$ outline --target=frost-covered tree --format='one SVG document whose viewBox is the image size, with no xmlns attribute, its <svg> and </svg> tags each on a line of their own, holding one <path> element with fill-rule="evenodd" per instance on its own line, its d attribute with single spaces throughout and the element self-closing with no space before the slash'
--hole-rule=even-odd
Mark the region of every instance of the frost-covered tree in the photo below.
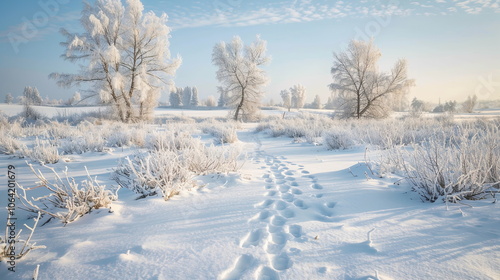
<svg viewBox="0 0 500 280">
<path fill-rule="evenodd" d="M 182 103 L 184 107 L 189 107 L 191 103 L 192 94 L 192 90 L 191 87 L 186 86 L 183 90 L 182 97 Z"/>
<path fill-rule="evenodd" d="M 477 103 L 477 96 L 475 95 L 471 96 L 468 96 L 468 97 L 464 103 L 462 104 L 462 108 L 464 112 L 469 113 L 473 113 L 474 111 L 474 109 Z"/>
<path fill-rule="evenodd" d="M 177 88 L 170 92 L 169 101 L 171 106 L 174 107 L 180 107 L 181 105 L 181 98 L 183 90 L 182 88 Z"/>
<path fill-rule="evenodd" d="M 407 74 L 407 65 L 405 60 L 398 60 L 390 73 L 380 72 L 377 65 L 381 54 L 378 48 L 370 40 L 369 42 L 352 40 L 349 45 L 346 51 L 334 54 L 334 64 L 331 70 L 334 82 L 328 86 L 337 94 L 338 103 L 345 116 L 358 118 L 367 117 L 378 118 L 387 116 L 390 111 L 390 97 L 403 94 L 413 85 L 413 80 L 408 79 Z"/>
<path fill-rule="evenodd" d="M 35 87 L 34 87 L 29 86 L 25 87 L 23 92 L 22 103 L 25 105 L 41 105 L 42 103 L 42 98 L 37 88 Z"/>
<path fill-rule="evenodd" d="M 291 95 L 292 107 L 299 109 L 304 107 L 306 98 L 306 90 L 304 86 L 300 84 L 297 84 L 290 88 Z"/>
<path fill-rule="evenodd" d="M 192 89 L 191 106 L 195 107 L 199 106 L 199 102 L 198 91 L 197 87 L 193 87 Z"/>
<path fill-rule="evenodd" d="M 333 97 L 331 95 L 328 99 L 328 100 L 324 107 L 326 109 L 335 109 L 335 101 Z"/>
<path fill-rule="evenodd" d="M 280 95 L 282 99 L 282 106 L 288 109 L 289 113 L 292 106 L 292 101 L 291 94 L 290 90 L 286 89 L 280 92 Z"/>
<path fill-rule="evenodd" d="M 217 89 L 219 93 L 218 106 L 219 107 L 224 107 L 228 104 L 227 103 L 228 98 L 227 93 L 224 88 L 225 87 L 218 86 Z"/>
<path fill-rule="evenodd" d="M 316 95 L 314 100 L 312 104 L 311 104 L 313 109 L 321 109 L 322 107 L 321 100 L 319 95 Z"/>
<path fill-rule="evenodd" d="M 216 101 L 214 96 L 209 96 L 206 101 L 205 103 L 207 107 L 215 107 L 216 105 Z"/>
<path fill-rule="evenodd" d="M 261 99 L 263 95 L 262 88 L 267 82 L 267 78 L 264 71 L 260 67 L 268 62 L 269 58 L 266 54 L 266 42 L 258 36 L 255 42 L 248 46 L 244 46 L 242 40 L 237 36 L 229 43 L 223 42 L 216 44 L 213 50 L 212 59 L 213 64 L 218 67 L 217 78 L 223 86 L 224 91 L 228 93 L 228 97 L 227 104 L 234 108 L 234 120 L 244 119 L 242 120 L 251 119 L 257 112 L 261 104 Z"/>
<path fill-rule="evenodd" d="M 75 94 L 67 101 L 68 105 L 74 105 L 81 101 L 81 96 L 79 92 L 75 92 Z"/>
<path fill-rule="evenodd" d="M 7 93 L 6 97 L 5 98 L 5 103 L 8 104 L 12 104 L 14 100 L 14 99 L 11 93 Z"/>
<path fill-rule="evenodd" d="M 85 32 L 78 34 L 62 29 L 61 33 L 66 37 L 66 41 L 61 44 L 67 49 L 63 55 L 66 60 L 82 63 L 78 74 L 68 74 L 52 73 L 50 77 L 56 79 L 61 86 L 68 87 L 85 83 L 90 83 L 93 90 L 92 94 L 99 97 L 102 103 L 111 104 L 116 111 L 120 120 L 127 122 L 150 117 L 152 111 L 157 105 L 161 90 L 175 73 L 181 62 L 180 58 L 172 59 L 169 50 L 169 43 L 170 29 L 166 24 L 167 18 L 166 13 L 159 17 L 152 12 L 143 13 L 144 8 L 140 0 L 128 0 L 125 7 L 120 0 L 98 0 L 93 4 L 86 2 L 82 14 L 80 22 Z"/>
</svg>

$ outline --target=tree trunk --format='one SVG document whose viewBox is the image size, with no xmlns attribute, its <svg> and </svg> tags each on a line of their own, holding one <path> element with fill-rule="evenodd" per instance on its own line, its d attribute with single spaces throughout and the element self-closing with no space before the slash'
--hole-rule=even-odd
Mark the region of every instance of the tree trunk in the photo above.
<svg viewBox="0 0 500 280">
<path fill-rule="evenodd" d="M 245 101 L 245 92 L 243 88 L 241 93 L 242 93 L 240 102 L 237 107 L 235 113 L 234 120 L 238 122 L 239 112 L 241 109 Z"/>
</svg>

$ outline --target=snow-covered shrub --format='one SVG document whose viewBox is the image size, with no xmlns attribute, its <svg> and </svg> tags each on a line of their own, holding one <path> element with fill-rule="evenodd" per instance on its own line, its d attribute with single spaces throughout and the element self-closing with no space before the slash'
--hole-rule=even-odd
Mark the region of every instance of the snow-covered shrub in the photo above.
<svg viewBox="0 0 500 280">
<path fill-rule="evenodd" d="M 191 149 L 187 150 L 183 152 L 183 160 L 186 161 L 188 169 L 198 175 L 204 175 L 214 173 L 224 173 L 236 171 L 241 167 L 238 160 L 241 154 L 241 150 L 233 146 L 216 146 L 212 145 L 208 146 L 203 145 L 199 145 Z"/>
<path fill-rule="evenodd" d="M 118 130 L 120 131 L 115 131 L 108 137 L 107 141 L 107 145 L 113 147 L 118 147 L 129 146 L 131 143 L 131 137 L 132 135 L 130 131 L 126 130 Z"/>
<path fill-rule="evenodd" d="M 100 152 L 104 151 L 105 145 L 105 139 L 97 132 L 89 132 L 87 133 L 83 133 L 79 135 L 72 136 L 66 139 L 61 144 L 61 149 L 64 154 L 81 154 L 87 152 Z"/>
<path fill-rule="evenodd" d="M 153 151 L 164 150 L 176 151 L 188 149 L 195 146 L 201 144 L 200 140 L 192 137 L 188 132 L 184 131 L 163 131 L 159 132 L 154 132 L 146 136 L 146 148 Z"/>
<path fill-rule="evenodd" d="M 477 122 L 457 124 L 452 133 L 448 131 L 436 133 L 429 136 L 427 140 L 419 144 L 413 144 L 410 149 L 398 147 L 391 150 L 384 168 L 389 169 L 391 164 L 402 173 L 422 196 L 429 201 L 433 202 L 441 198 L 454 202 L 463 199 L 478 199 L 485 195 L 488 189 L 494 187 L 498 188 L 500 181 L 500 134 L 498 122 Z"/>
<path fill-rule="evenodd" d="M 14 154 L 18 151 L 23 150 L 23 151 L 27 149 L 25 145 L 22 142 L 15 138 L 7 134 L 4 134 L 0 139 L 0 153 L 2 153 L 10 155 Z M 1 129 L 0 133 L 2 133 Z"/>
<path fill-rule="evenodd" d="M 355 143 L 354 142 L 351 135 L 350 135 L 349 131 L 345 130 L 331 130 L 324 133 L 322 139 L 323 139 L 323 143 L 328 150 L 332 150 L 347 149 L 351 148 Z"/>
<path fill-rule="evenodd" d="M 38 182 L 38 186 L 44 188 L 43 194 L 35 198 L 27 193 L 34 188 L 25 188 L 19 184 L 20 193 L 18 195 L 25 210 L 33 212 L 39 212 L 60 220 L 65 224 L 73 222 L 95 209 L 104 208 L 108 208 L 112 202 L 117 199 L 117 194 L 98 183 L 96 178 L 92 178 L 87 170 L 87 175 L 88 179 L 83 181 L 79 184 L 75 182 L 74 178 L 69 177 L 67 169 L 61 173 L 65 176 L 61 177 L 53 168 L 47 167 L 54 175 L 54 181 L 50 182 L 42 173 L 40 170 L 36 171 L 31 164 L 30 168 L 40 181 Z"/>
<path fill-rule="evenodd" d="M 241 167 L 238 162 L 240 150 L 232 146 L 206 146 L 198 139 L 193 138 L 188 134 L 180 132 L 166 132 L 154 132 L 147 139 L 148 153 L 138 154 L 121 162 L 115 171 L 113 176 L 115 181 L 123 187 L 130 189 L 144 197 L 160 194 L 167 200 L 181 191 L 189 189 L 195 186 L 194 176 L 235 171 Z"/>
<path fill-rule="evenodd" d="M 204 124 L 200 127 L 203 133 L 209 134 L 215 138 L 215 143 L 220 144 L 230 143 L 234 143 L 238 141 L 237 130 L 237 124 L 234 122 L 229 122 L 223 123 L 214 121 L 208 124 Z"/>
<path fill-rule="evenodd" d="M 57 146 L 47 140 L 43 140 L 36 138 L 34 146 L 31 150 L 26 150 L 27 152 L 26 156 L 27 156 L 33 160 L 38 162 L 42 164 L 53 164 L 58 162 L 60 158 Z"/>
<path fill-rule="evenodd" d="M 193 180 L 193 173 L 187 168 L 187 162 L 181 159 L 178 153 L 170 150 L 153 151 L 143 155 L 136 155 L 131 159 L 127 157 L 125 161 L 121 163 L 115 171 L 114 178 L 122 187 L 128 188 L 141 195 L 141 197 L 145 197 L 161 193 L 165 200 L 167 200 L 178 193 L 182 190 L 192 188 L 195 184 Z"/>
<path fill-rule="evenodd" d="M 46 248 L 45 246 L 41 245 L 36 246 L 36 242 L 30 242 L 33 235 L 40 219 L 41 214 L 39 211 L 37 218 L 34 218 L 34 225 L 31 227 L 25 224 L 24 225 L 30 232 L 27 239 L 21 239 L 22 230 L 19 230 L 15 236 L 10 235 L 10 229 L 9 222 L 6 225 L 5 235 L 3 239 L 0 235 L 0 262 L 4 260 L 7 262 L 11 261 L 15 261 L 22 258 L 28 254 L 31 250 Z M 12 221 L 11 220 L 11 216 L 9 211 L 7 221 Z M 10 242 L 15 241 L 12 243 Z"/>
</svg>

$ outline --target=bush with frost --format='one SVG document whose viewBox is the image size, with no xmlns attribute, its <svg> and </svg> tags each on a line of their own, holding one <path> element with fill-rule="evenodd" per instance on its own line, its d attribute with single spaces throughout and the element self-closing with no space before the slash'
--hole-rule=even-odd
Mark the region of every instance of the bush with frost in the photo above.
<svg viewBox="0 0 500 280">
<path fill-rule="evenodd" d="M 114 180 L 121 186 L 132 190 L 141 195 L 140 198 L 159 194 L 166 200 L 184 190 L 188 190 L 196 186 L 195 177 L 199 175 L 236 171 L 241 167 L 239 163 L 240 150 L 232 146 L 208 146 L 186 133 L 165 131 L 152 133 L 146 141 L 147 152 L 129 157 L 120 163 L 113 175 Z"/>
<path fill-rule="evenodd" d="M 112 202 L 117 200 L 117 193 L 98 183 L 96 178 L 91 177 L 87 170 L 87 179 L 77 183 L 73 178 L 69 177 L 67 169 L 62 172 L 62 178 L 54 168 L 46 167 L 52 172 L 54 179 L 51 183 L 40 170 L 35 170 L 32 165 L 28 166 L 40 181 L 36 187 L 27 188 L 20 185 L 18 195 L 25 211 L 42 213 L 42 215 L 48 215 L 50 219 L 54 218 L 59 220 L 65 224 L 73 222 L 85 215 L 96 209 L 105 208 L 109 208 Z M 33 197 L 28 193 L 42 187 L 42 190 L 37 190 L 38 196 Z"/>
<path fill-rule="evenodd" d="M 201 124 L 201 129 L 203 133 L 209 134 L 214 137 L 216 144 L 220 144 L 233 143 L 237 142 L 239 140 L 237 134 L 237 123 L 233 122 L 227 122 L 225 123 L 213 121 L 212 122 Z"/>
</svg>

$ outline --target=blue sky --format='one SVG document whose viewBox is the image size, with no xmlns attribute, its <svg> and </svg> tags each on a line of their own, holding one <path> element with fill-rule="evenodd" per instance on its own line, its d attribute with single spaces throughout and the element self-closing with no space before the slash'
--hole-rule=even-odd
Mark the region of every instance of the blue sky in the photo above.
<svg viewBox="0 0 500 280">
<path fill-rule="evenodd" d="M 169 17 L 168 25 L 172 27 L 171 53 L 183 57 L 183 65 L 179 68 L 174 82 L 178 86 L 197 86 L 202 98 L 216 94 L 215 68 L 211 63 L 212 48 L 217 42 L 230 40 L 235 35 L 239 35 L 247 43 L 251 43 L 258 34 L 268 42 L 268 52 L 273 61 L 265 68 L 270 79 L 265 98 L 279 101 L 279 91 L 298 83 L 304 84 L 308 91 L 308 103 L 318 94 L 325 102 L 330 94 L 327 85 L 332 82 L 330 72 L 333 61 L 332 54 L 344 49 L 352 38 L 365 39 L 372 36 L 383 54 L 380 67 L 387 71 L 398 58 L 407 58 L 409 65 L 409 75 L 416 80 L 416 87 L 412 88 L 410 96 L 435 102 L 449 100 L 463 101 L 467 95 L 477 93 L 480 99 L 500 99 L 500 4 L 498 0 L 450 0 L 416 1 L 379 0 L 374 1 L 278 0 L 263 1 L 223 0 L 195 1 L 191 0 L 178 1 L 168 0 L 162 1 L 142 0 L 146 10 L 152 10 L 158 14 L 165 12 Z M 76 72 L 77 66 L 60 58 L 63 49 L 58 43 L 64 39 L 57 31 L 62 27 L 79 32 L 79 17 L 83 5 L 81 1 L 58 0 L 20 1 L 9 0 L 2 2 L 0 22 L 0 103 L 9 92 L 16 96 L 20 96 L 25 85 L 37 86 L 43 96 L 68 99 L 78 88 L 62 89 L 46 77 L 52 72 Z"/>
</svg>

